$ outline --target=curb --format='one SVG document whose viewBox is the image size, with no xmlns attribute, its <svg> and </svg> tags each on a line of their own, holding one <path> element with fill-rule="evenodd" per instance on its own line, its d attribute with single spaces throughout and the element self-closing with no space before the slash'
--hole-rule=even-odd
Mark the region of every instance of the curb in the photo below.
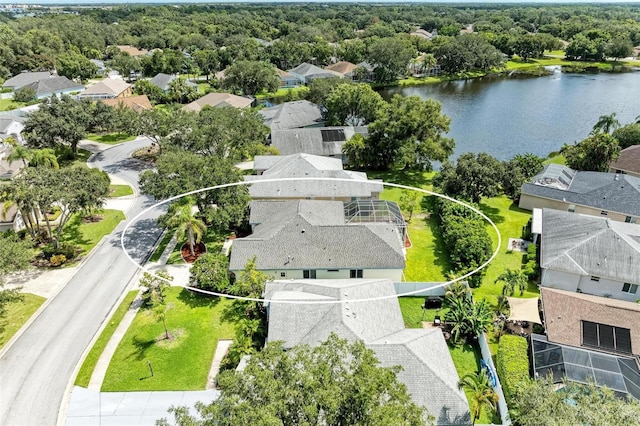
<svg viewBox="0 0 640 426">
<path fill-rule="evenodd" d="M 73 274 L 63 283 L 57 289 L 50 297 L 46 299 L 40 307 L 14 335 L 4 346 L 0 351 L 0 357 L 1 359 L 12 346 L 30 326 L 42 313 L 48 306 L 75 276 L 75 274 Z M 80 261 L 77 267 L 79 269 L 83 266 L 86 261 L 92 257 L 98 248 L 102 246 L 111 234 L 110 234 L 103 237 L 94 247 L 89 254 Z"/>
</svg>

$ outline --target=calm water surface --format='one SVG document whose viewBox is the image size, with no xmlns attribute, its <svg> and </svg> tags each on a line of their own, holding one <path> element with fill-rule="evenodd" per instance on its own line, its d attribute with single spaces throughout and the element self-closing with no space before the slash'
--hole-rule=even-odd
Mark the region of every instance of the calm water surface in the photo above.
<svg viewBox="0 0 640 426">
<path fill-rule="evenodd" d="M 465 152 L 486 152 L 502 160 L 510 158 L 516 154 L 530 152 L 542 156 L 560 149 L 564 143 L 571 143 L 584 139 L 600 116 L 616 112 L 618 120 L 623 124 L 631 122 L 640 114 L 640 73 L 610 74 L 565 74 L 558 72 L 550 76 L 533 78 L 488 78 L 448 82 L 441 84 L 403 88 L 397 87 L 380 91 L 385 100 L 397 93 L 405 96 L 416 95 L 424 99 L 433 98 L 443 103 L 443 112 L 452 119 L 449 134 L 456 142 L 455 157 Z"/>
</svg>

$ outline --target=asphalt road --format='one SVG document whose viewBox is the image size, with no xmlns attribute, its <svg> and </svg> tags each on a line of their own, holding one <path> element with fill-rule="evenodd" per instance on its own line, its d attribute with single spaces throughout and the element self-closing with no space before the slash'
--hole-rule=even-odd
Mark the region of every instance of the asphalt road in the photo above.
<svg viewBox="0 0 640 426">
<path fill-rule="evenodd" d="M 137 268 L 127 259 L 120 246 L 120 236 L 126 222 L 124 220 L 101 246 L 85 262 L 68 284 L 53 298 L 43 312 L 0 359 L 0 426 L 48 426 L 56 424 L 62 400 L 74 369 L 82 354 L 135 273 Z M 141 163 L 129 158 L 129 154 L 142 146 L 149 145 L 149 141 L 135 141 L 113 147 L 94 156 L 93 165 L 130 182 L 137 193 L 138 173 L 145 168 Z M 127 242 L 131 256 L 140 261 L 145 258 L 161 232 L 152 217 L 140 221 L 126 233 L 131 236 Z M 139 196 L 127 214 L 129 219 L 153 203 L 147 197 Z"/>
</svg>

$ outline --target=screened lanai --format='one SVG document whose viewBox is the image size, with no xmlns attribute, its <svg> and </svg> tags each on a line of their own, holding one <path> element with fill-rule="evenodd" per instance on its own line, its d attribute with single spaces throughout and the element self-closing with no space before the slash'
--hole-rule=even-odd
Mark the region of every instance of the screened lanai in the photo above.
<svg viewBox="0 0 640 426">
<path fill-rule="evenodd" d="M 355 200 L 350 202 L 345 203 L 344 212 L 346 223 L 390 223 L 396 226 L 401 232 L 403 240 L 406 238 L 406 223 L 398 204 L 394 202 L 385 200 Z"/>
<path fill-rule="evenodd" d="M 559 383 L 565 378 L 570 381 L 587 384 L 593 383 L 598 386 L 605 386 L 620 394 L 628 394 L 640 400 L 640 372 L 635 360 L 629 357 L 623 357 L 585 349 L 552 343 L 548 342 L 545 336 L 532 334 L 533 367 L 536 378 L 540 378 L 552 375 L 554 383 Z"/>
</svg>

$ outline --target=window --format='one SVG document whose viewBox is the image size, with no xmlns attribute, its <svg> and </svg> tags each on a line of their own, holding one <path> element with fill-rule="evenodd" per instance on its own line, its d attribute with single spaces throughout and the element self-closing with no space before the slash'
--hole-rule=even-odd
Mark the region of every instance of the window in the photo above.
<svg viewBox="0 0 640 426">
<path fill-rule="evenodd" d="M 625 221 L 626 223 L 630 223 L 634 224 L 637 223 L 637 218 L 630 216 L 626 216 Z"/>
<path fill-rule="evenodd" d="M 355 270 L 350 270 L 350 278 L 363 278 L 363 271 L 362 269 L 359 269 Z"/>
<path fill-rule="evenodd" d="M 600 214 L 603 216 L 607 216 L 608 215 L 608 211 L 604 210 L 602 210 Z"/>
<path fill-rule="evenodd" d="M 316 270 L 303 270 L 303 278 L 306 279 L 315 279 L 316 277 Z"/>
<path fill-rule="evenodd" d="M 573 212 L 571 213 L 575 212 L 576 207 L 575 204 L 570 204 L 568 207 L 568 212 Z"/>
<path fill-rule="evenodd" d="M 631 341 L 629 329 L 587 321 L 582 321 L 582 344 L 586 346 L 590 346 L 607 350 L 627 353 L 631 353 Z"/>
<path fill-rule="evenodd" d="M 638 284 L 624 283 L 622 291 L 626 293 L 629 293 L 636 294 L 638 289 Z"/>
<path fill-rule="evenodd" d="M 280 276 L 281 278 L 285 278 L 286 276 L 286 272 L 280 272 Z"/>
<path fill-rule="evenodd" d="M 327 272 L 339 272 L 339 270 L 337 269 L 328 269 Z"/>
<path fill-rule="evenodd" d="M 591 276 L 590 279 L 591 281 L 598 282 L 600 281 L 600 277 L 595 276 Z"/>
</svg>

